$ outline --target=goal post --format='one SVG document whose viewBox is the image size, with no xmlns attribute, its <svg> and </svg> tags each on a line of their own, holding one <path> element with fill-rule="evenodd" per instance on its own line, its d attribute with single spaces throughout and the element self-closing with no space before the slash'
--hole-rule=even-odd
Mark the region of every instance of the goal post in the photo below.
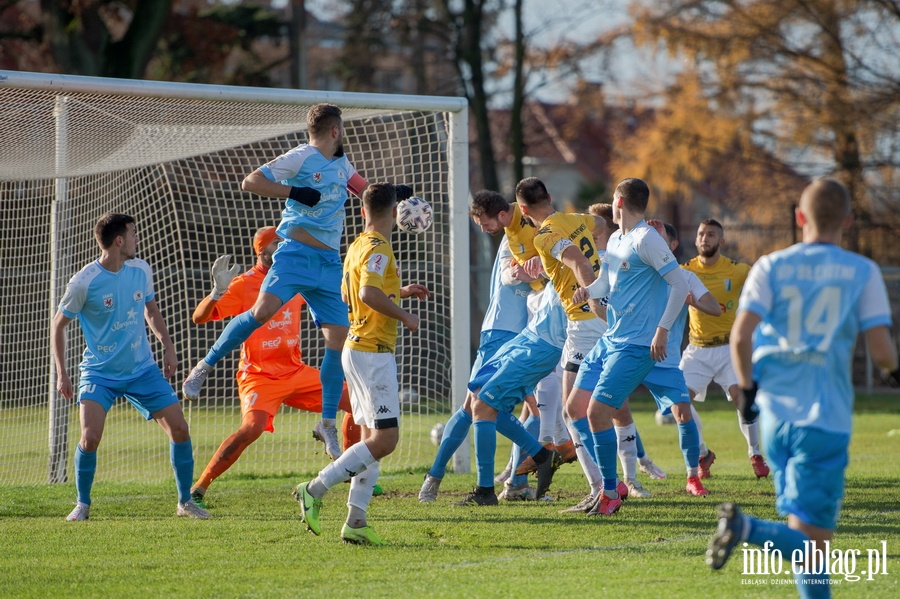
<svg viewBox="0 0 900 599">
<path fill-rule="evenodd" d="M 4 440 L 0 461 L 0 483 L 64 482 L 78 436 L 76 405 L 58 396 L 49 339 L 49 324 L 70 276 L 100 254 L 93 237 L 93 224 L 111 209 L 135 216 L 139 232 L 138 255 L 153 267 L 158 300 L 181 362 L 172 383 L 178 390 L 189 369 L 207 352 L 225 324 L 194 325 L 189 316 L 211 287 L 209 268 L 218 255 L 230 254 L 246 269 L 253 265 L 252 235 L 258 227 L 277 224 L 284 201 L 242 192 L 240 182 L 247 173 L 306 140 L 306 111 L 314 103 L 327 102 L 341 106 L 345 123 L 347 154 L 366 180 L 408 184 L 435 210 L 433 228 L 419 236 L 396 232 L 392 239 L 404 281 L 427 284 L 434 296 L 428 301 L 409 304 L 423 319 L 416 335 L 401 330 L 396 351 L 403 409 L 400 447 L 382 463 L 387 470 L 427 467 L 435 455 L 428 431 L 464 401 L 470 358 L 467 104 L 464 98 L 325 92 L 124 80 L 0 71 L 0 301 L 0 434 Z M 109 412 L 97 473 L 105 480 L 151 480 L 171 477 L 166 436 L 120 399 Z M 264 435 L 229 472 L 247 475 L 274 475 L 316 471 L 328 460 L 309 432 L 319 416 L 284 407 L 275 420 L 275 435 Z M 199 401 L 183 404 L 194 444 L 197 475 L 222 442 L 241 422 L 234 376 L 239 352 L 232 353 L 213 372 Z M 304 317 L 300 342 L 305 362 L 318 368 L 325 346 L 310 317 Z M 68 327 L 66 365 L 75 385 L 83 344 L 80 329 L 74 323 Z M 349 197 L 343 248 L 363 229 L 359 199 Z M 465 443 L 453 461 L 457 472 L 469 470 L 469 446 Z M 150 334 L 158 359 L 162 350 Z"/>
</svg>

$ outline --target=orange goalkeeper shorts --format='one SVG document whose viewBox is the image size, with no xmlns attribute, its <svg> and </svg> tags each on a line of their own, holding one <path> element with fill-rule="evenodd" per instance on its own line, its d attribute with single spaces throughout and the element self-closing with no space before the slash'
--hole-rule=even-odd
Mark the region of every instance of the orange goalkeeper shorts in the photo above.
<svg viewBox="0 0 900 599">
<path fill-rule="evenodd" d="M 308 412 L 322 413 L 322 389 L 319 370 L 305 365 L 288 378 L 272 378 L 261 375 L 243 374 L 238 382 L 242 416 L 253 409 L 268 413 L 268 420 L 264 430 L 274 433 L 273 420 L 282 404 Z M 347 389 L 345 383 L 339 407 L 346 412 L 351 411 Z"/>
</svg>

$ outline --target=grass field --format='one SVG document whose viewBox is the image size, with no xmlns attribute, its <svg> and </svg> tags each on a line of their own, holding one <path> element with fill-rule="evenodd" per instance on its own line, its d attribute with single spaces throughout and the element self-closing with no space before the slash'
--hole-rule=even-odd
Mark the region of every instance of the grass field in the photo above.
<svg viewBox="0 0 900 599">
<path fill-rule="evenodd" d="M 378 548 L 347 546 L 338 537 L 346 510 L 346 485 L 333 489 L 324 502 L 322 537 L 307 533 L 289 491 L 313 472 L 272 479 L 224 475 L 207 495 L 213 520 L 197 521 L 175 518 L 174 483 L 113 483 L 96 481 L 90 522 L 64 523 L 74 498 L 74 485 L 0 486 L 0 597 L 324 597 L 511 597 L 626 596 L 635 597 L 796 597 L 785 576 L 741 576 L 741 553 L 720 572 L 711 573 L 702 560 L 707 541 L 714 528 L 714 508 L 720 501 L 737 500 L 754 516 L 776 518 L 772 482 L 753 479 L 734 413 L 720 400 L 701 407 L 707 441 L 717 454 L 707 498 L 691 498 L 683 492 L 683 468 L 674 426 L 655 426 L 649 401 L 635 400 L 635 416 L 649 454 L 671 474 L 667 481 L 642 480 L 654 497 L 628 501 L 617 515 L 599 520 L 557 512 L 579 500 L 586 490 L 577 464 L 562 467 L 551 489 L 555 502 L 506 503 L 494 508 L 463 508 L 452 506 L 474 482 L 474 474 L 448 474 L 436 504 L 418 504 L 416 497 L 424 471 L 385 472 L 381 480 L 387 494 L 372 501 L 369 521 L 391 546 Z M 879 548 L 883 539 L 888 547 L 887 575 L 832 586 L 834 597 L 900 597 L 900 500 L 896 497 L 900 479 L 900 396 L 859 397 L 845 502 L 835 544 L 841 550 Z M 499 446 L 498 469 L 506 462 L 508 445 Z"/>
</svg>

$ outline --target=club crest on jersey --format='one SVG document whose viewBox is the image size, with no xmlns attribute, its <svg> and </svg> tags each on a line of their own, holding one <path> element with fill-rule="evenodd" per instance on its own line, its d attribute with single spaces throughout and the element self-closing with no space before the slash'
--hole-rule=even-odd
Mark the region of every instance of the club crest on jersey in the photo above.
<svg viewBox="0 0 900 599">
<path fill-rule="evenodd" d="M 143 295 L 142 291 L 138 290 L 134 292 L 133 298 L 135 302 L 139 302 L 143 300 Z"/>
<path fill-rule="evenodd" d="M 344 180 L 345 178 L 345 174 L 343 170 L 339 170 L 338 173 L 338 177 L 340 180 Z"/>
<path fill-rule="evenodd" d="M 732 283 L 731 279 L 725 279 L 724 282 L 724 287 L 726 292 L 731 292 L 732 290 Z"/>
<path fill-rule="evenodd" d="M 626 272 L 631 269 L 630 268 L 630 263 L 626 260 L 621 263 L 620 268 L 619 267 L 620 272 Z"/>
<path fill-rule="evenodd" d="M 103 304 L 106 310 L 112 310 L 114 307 L 114 299 L 112 295 L 111 294 L 103 297 Z"/>
<path fill-rule="evenodd" d="M 313 179 L 316 183 L 320 183 L 322 179 L 323 176 L 321 172 L 317 172 L 313 174 Z"/>
</svg>

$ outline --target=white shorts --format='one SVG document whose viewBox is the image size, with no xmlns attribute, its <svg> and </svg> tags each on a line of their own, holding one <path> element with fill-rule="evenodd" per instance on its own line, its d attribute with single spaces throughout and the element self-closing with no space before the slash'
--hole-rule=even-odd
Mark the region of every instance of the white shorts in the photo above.
<svg viewBox="0 0 900 599">
<path fill-rule="evenodd" d="M 702 347 L 689 344 L 684 351 L 681 359 L 680 366 L 684 374 L 686 384 L 691 391 L 695 393 L 694 401 L 704 402 L 707 389 L 710 382 L 718 383 L 725 391 L 727 400 L 732 401 L 727 389 L 738 383 L 737 378 L 732 365 L 729 344 L 713 347 Z"/>
<path fill-rule="evenodd" d="M 607 323 L 598 317 L 592 319 L 576 321 L 569 320 L 567 324 L 567 337 L 563 350 L 561 363 L 564 368 L 569 364 L 580 365 L 584 359 L 607 329 Z"/>
<path fill-rule="evenodd" d="M 399 389 L 396 361 L 394 353 L 380 353 L 360 351 L 344 347 L 342 351 L 342 364 L 349 391 L 353 418 L 356 423 L 373 429 L 394 428 L 399 426 L 400 407 Z"/>
</svg>

